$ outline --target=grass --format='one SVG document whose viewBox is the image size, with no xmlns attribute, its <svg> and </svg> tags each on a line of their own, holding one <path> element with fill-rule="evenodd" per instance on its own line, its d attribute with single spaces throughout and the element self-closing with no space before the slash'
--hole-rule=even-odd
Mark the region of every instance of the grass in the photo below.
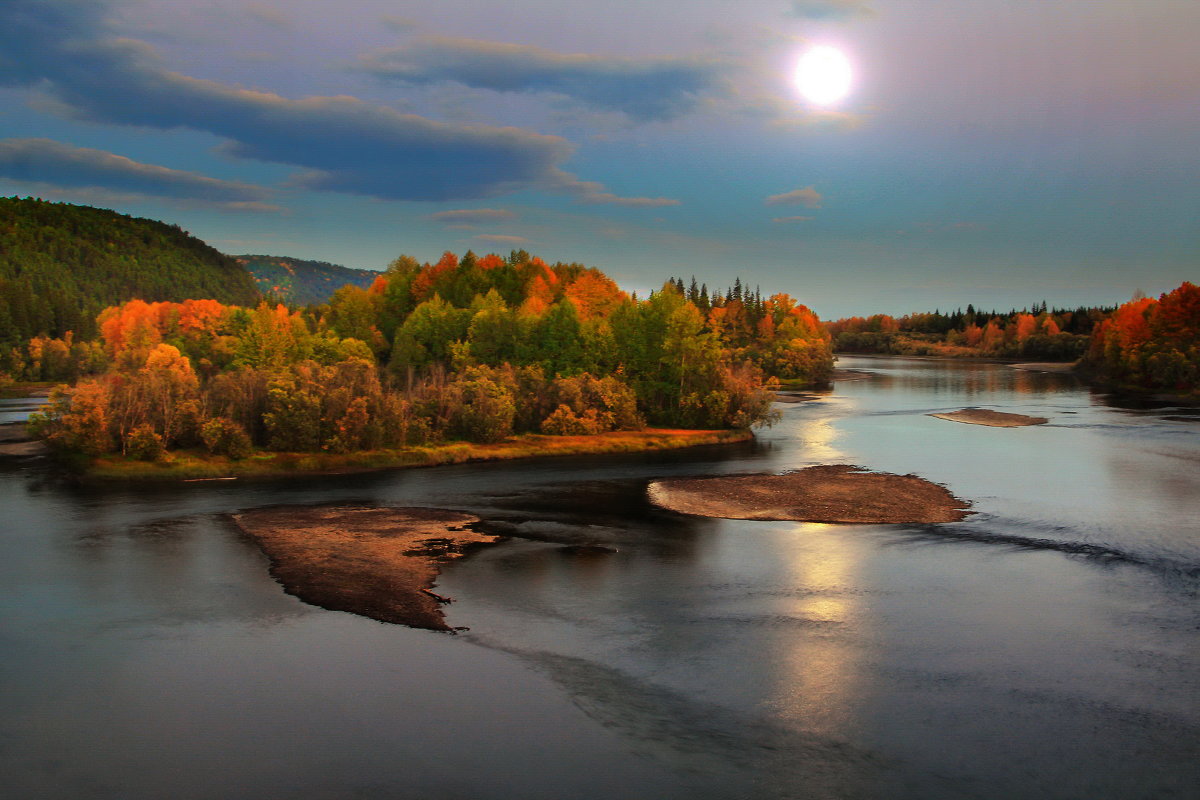
<svg viewBox="0 0 1200 800">
<path fill-rule="evenodd" d="M 563 455 L 642 452 L 744 441 L 754 436 L 749 430 L 692 430 L 647 428 L 639 431 L 620 431 L 584 436 L 554 436 L 526 434 L 489 444 L 449 442 L 438 445 L 344 453 L 284 453 L 257 451 L 245 459 L 234 461 L 199 450 L 174 450 L 157 462 L 138 461 L 118 456 L 96 458 L 83 471 L 94 478 L 133 480 L 187 480 L 238 477 L 266 477 L 305 474 L 340 474 L 459 463 Z"/>
</svg>

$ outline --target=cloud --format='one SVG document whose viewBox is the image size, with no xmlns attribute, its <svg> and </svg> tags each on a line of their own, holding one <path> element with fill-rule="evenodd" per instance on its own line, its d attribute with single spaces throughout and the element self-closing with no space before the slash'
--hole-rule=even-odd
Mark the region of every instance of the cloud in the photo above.
<svg viewBox="0 0 1200 800">
<path fill-rule="evenodd" d="M 296 166 L 305 170 L 301 183 L 309 188 L 358 194 L 385 199 L 422 200 L 478 199 L 529 189 L 573 192 L 579 180 L 559 167 L 574 151 L 565 139 L 511 127 L 445 123 L 345 96 L 290 99 L 268 92 L 240 89 L 175 73 L 163 68 L 150 47 L 138 41 L 103 37 L 105 3 L 88 0 L 6 0 L 0 4 L 0 86 L 35 88 L 49 93 L 61 108 L 87 121 L 169 130 L 183 128 L 210 132 L 227 140 L 225 151 L 232 156 Z"/>
<path fill-rule="evenodd" d="M 771 196 L 766 199 L 765 204 L 769 206 L 788 205 L 801 205 L 807 208 L 815 209 L 821 207 L 823 196 L 815 190 L 813 186 L 803 188 Z"/>
<path fill-rule="evenodd" d="M 579 202 L 590 204 L 610 204 L 628 207 L 655 207 L 676 206 L 681 204 L 680 200 L 663 197 L 652 198 L 648 197 L 621 197 L 605 191 L 603 186 L 599 183 L 587 181 L 581 181 L 568 177 L 560 183 L 560 189 L 576 197 Z"/>
<path fill-rule="evenodd" d="M 791 13 L 795 16 L 806 19 L 822 21 L 846 21 L 856 18 L 872 17 L 875 13 L 868 0 L 791 0 Z"/>
<path fill-rule="evenodd" d="M 282 10 L 263 3 L 248 3 L 244 9 L 247 14 L 258 21 L 270 26 L 284 29 L 292 27 L 292 21 Z"/>
<path fill-rule="evenodd" d="M 783 217 L 776 217 L 772 219 L 772 223 L 796 223 L 810 221 L 815 218 L 811 216 L 787 216 Z"/>
<path fill-rule="evenodd" d="M 478 240 L 492 243 L 505 244 L 521 244 L 528 243 L 530 240 L 525 237 L 513 235 L 493 234 L 480 234 L 473 237 Z"/>
<path fill-rule="evenodd" d="M 270 193 L 262 187 L 238 182 L 219 180 L 194 173 L 135 161 L 123 156 L 96 149 L 82 148 L 42 138 L 0 140 L 0 176 L 16 181 L 37 183 L 61 188 L 82 189 L 102 189 L 114 192 L 213 203 L 236 208 L 276 208 L 264 204 Z"/>
<path fill-rule="evenodd" d="M 396 31 L 405 32 L 417 27 L 417 23 L 411 18 L 388 14 L 381 17 L 380 20 L 384 26 Z"/>
<path fill-rule="evenodd" d="M 719 63 L 701 58 L 622 58 L 585 54 L 563 54 L 531 46 L 458 38 L 425 37 L 408 46 L 370 53 L 361 58 L 361 68 L 380 79 L 414 85 L 454 82 L 478 89 L 515 93 L 548 93 L 568 97 L 579 104 L 595 110 L 620 112 L 639 121 L 674 119 L 696 108 L 703 93 L 718 86 Z"/>
<path fill-rule="evenodd" d="M 517 215 L 512 211 L 505 209 L 480 208 L 482 209 L 466 209 L 450 210 L 434 213 L 428 216 L 431 220 L 445 224 L 450 227 L 459 228 L 468 228 L 478 224 L 498 221 L 515 219 Z"/>
</svg>

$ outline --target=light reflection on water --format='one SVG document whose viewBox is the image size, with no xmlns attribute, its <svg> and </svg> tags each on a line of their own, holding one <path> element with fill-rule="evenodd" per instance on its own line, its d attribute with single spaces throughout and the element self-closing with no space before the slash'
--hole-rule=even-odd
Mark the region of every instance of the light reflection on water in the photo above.
<svg viewBox="0 0 1200 800">
<path fill-rule="evenodd" d="M 752 445 L 689 452 L 462 466 L 342 478 L 135 488 L 76 486 L 34 466 L 2 467 L 0 546 L 0 767 L 14 796 L 27 797 L 851 797 L 1188 797 L 1200 783 L 1200 614 L 1196 600 L 1200 568 L 1200 426 L 1174 412 L 1122 411 L 1104 406 L 1069 376 L 1014 371 L 1000 365 L 848 358 L 842 366 L 875 371 L 872 380 L 847 382 L 816 402 L 782 407 L 782 420 Z M 456 597 L 449 620 L 472 631 L 454 638 L 315 609 L 285 595 L 267 575 L 265 559 L 220 516 L 242 507 L 335 500 L 465 508 L 517 537 L 447 568 L 437 591 Z M 975 515 L 953 526 L 853 526 L 691 519 L 655 510 L 644 500 L 645 481 L 653 476 L 784 470 L 832 461 L 928 477 L 974 503 Z M 1016 430 L 964 425 L 926 416 L 967 405 L 1046 416 L 1051 424 Z M 601 543 L 617 553 L 566 553 L 561 543 Z"/>
</svg>

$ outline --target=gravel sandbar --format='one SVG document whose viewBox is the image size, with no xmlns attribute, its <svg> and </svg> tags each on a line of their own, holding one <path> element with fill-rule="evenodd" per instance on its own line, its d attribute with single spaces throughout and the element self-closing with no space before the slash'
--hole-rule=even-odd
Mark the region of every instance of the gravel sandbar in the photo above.
<svg viewBox="0 0 1200 800">
<path fill-rule="evenodd" d="M 822 465 L 780 475 L 760 475 L 665 479 L 651 483 L 647 490 L 650 500 L 661 508 L 692 515 L 734 519 L 783 520 L 834 523 L 938 523 L 958 521 L 966 517 L 968 503 L 955 497 L 944 487 L 913 475 L 868 472 L 853 465 Z"/>
<path fill-rule="evenodd" d="M 495 542 L 499 538 L 470 529 L 480 519 L 467 513 L 437 509 L 354 506 L 292 506 L 257 509 L 232 516 L 237 526 L 255 540 L 271 560 L 271 574 L 290 593 L 311 604 L 331 610 L 347 611 L 381 621 L 426 629 L 448 631 L 439 598 L 430 591 L 443 563 L 463 555 L 469 547 Z"/>
</svg>

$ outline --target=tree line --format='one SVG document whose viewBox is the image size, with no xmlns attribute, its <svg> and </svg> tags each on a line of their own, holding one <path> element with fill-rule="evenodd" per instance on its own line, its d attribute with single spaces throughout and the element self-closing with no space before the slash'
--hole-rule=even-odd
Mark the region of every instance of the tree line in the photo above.
<svg viewBox="0 0 1200 800">
<path fill-rule="evenodd" d="M 1114 308 L 1082 307 L 1074 309 L 1049 309 L 1044 302 L 1025 309 L 1002 312 L 976 310 L 973 305 L 948 313 L 914 313 L 897 318 L 887 315 L 843 318 L 826 324 L 836 352 L 920 356 L 1021 358 L 1051 361 L 1075 361 L 1086 352 L 1093 328 L 1113 312 Z"/>
</svg>

